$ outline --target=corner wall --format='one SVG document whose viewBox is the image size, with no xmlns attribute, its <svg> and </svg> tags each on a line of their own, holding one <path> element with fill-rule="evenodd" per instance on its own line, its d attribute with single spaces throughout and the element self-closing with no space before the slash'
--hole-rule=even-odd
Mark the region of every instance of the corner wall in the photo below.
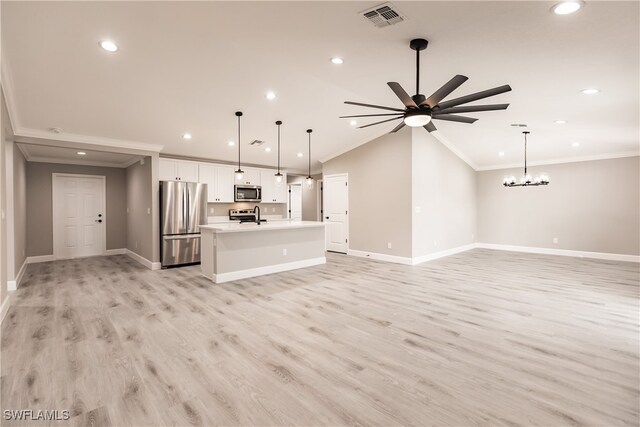
<svg viewBox="0 0 640 427">
<path fill-rule="evenodd" d="M 158 212 L 152 208 L 153 204 L 153 192 L 152 167 L 153 161 L 152 157 L 145 157 L 143 166 L 139 161 L 130 166 L 126 170 L 126 195 L 127 217 L 126 248 L 150 262 L 156 261 L 156 257 L 154 253 L 154 231 L 153 214 Z"/>
<path fill-rule="evenodd" d="M 549 186 L 505 188 L 502 184 L 503 177 L 507 175 L 521 176 L 523 169 L 504 169 L 478 172 L 477 188 L 478 200 L 478 241 L 482 243 L 630 255 L 640 255 L 640 157 L 623 158 L 569 163 L 530 167 L 531 174 L 547 173 L 551 180 Z M 554 238 L 558 238 L 558 243 L 553 243 Z"/>
</svg>

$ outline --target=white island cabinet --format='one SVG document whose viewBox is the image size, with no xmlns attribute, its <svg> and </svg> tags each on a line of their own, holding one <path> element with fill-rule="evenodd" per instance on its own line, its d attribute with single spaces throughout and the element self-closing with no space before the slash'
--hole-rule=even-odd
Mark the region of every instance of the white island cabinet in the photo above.
<svg viewBox="0 0 640 427">
<path fill-rule="evenodd" d="M 201 234 L 201 267 L 203 275 L 210 279 L 215 283 L 219 283 L 318 265 L 326 263 L 325 250 L 325 226 L 324 222 L 302 221 L 277 221 L 259 224 L 253 223 L 225 223 L 200 226 Z"/>
</svg>

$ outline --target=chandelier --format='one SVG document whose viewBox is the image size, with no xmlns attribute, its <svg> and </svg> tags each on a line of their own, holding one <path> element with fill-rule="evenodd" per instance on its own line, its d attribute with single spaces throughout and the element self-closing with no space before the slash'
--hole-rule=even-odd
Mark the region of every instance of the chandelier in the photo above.
<svg viewBox="0 0 640 427">
<path fill-rule="evenodd" d="M 519 183 L 516 183 L 516 178 L 513 176 L 508 176 L 503 179 L 503 185 L 506 187 L 529 186 L 549 185 L 549 178 L 546 174 L 536 175 L 534 179 L 527 171 L 527 135 L 531 132 L 527 131 L 523 131 L 525 143 L 524 172 L 523 176 L 521 178 Z"/>
</svg>

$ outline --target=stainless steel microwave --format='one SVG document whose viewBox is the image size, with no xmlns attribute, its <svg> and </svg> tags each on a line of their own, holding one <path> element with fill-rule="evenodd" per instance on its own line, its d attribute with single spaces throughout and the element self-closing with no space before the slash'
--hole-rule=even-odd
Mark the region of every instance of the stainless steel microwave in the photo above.
<svg viewBox="0 0 640 427">
<path fill-rule="evenodd" d="M 261 196 L 262 192 L 261 190 L 261 186 L 243 185 L 235 185 L 234 198 L 235 202 L 261 202 Z"/>
</svg>

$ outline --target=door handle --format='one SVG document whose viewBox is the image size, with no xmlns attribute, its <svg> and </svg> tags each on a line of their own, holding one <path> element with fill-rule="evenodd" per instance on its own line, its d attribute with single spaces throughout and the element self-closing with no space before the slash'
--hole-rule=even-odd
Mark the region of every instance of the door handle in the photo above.
<svg viewBox="0 0 640 427">
<path fill-rule="evenodd" d="M 102 220 L 100 219 L 96 220 L 95 221 L 95 222 L 100 223 L 102 223 Z"/>
<path fill-rule="evenodd" d="M 327 219 L 329 219 L 329 216 L 324 217 Z"/>
</svg>

